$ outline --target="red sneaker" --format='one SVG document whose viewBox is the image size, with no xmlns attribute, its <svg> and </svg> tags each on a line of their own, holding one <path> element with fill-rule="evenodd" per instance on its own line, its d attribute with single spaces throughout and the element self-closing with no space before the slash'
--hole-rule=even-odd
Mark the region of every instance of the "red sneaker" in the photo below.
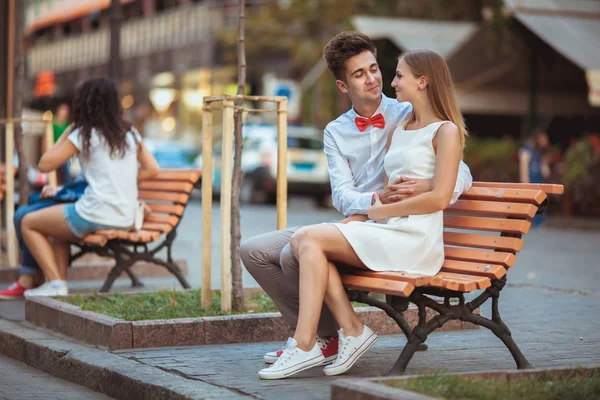
<svg viewBox="0 0 600 400">
<path fill-rule="evenodd" d="M 27 288 L 25 288 L 18 282 L 16 282 L 8 288 L 0 292 L 0 300 L 18 300 L 24 298 L 24 293 Z"/>
<path fill-rule="evenodd" d="M 322 353 L 325 358 L 321 364 L 321 365 L 325 365 L 329 364 L 333 362 L 337 359 L 338 351 L 338 347 L 339 341 L 338 336 L 333 336 L 322 338 L 317 335 L 317 343 L 321 349 Z M 265 363 L 272 364 L 280 357 L 283 352 L 285 348 L 283 348 L 277 351 L 265 354 L 264 359 Z"/>
<path fill-rule="evenodd" d="M 321 350 L 324 357 L 325 357 L 321 365 L 326 365 L 332 363 L 337 359 L 338 354 L 339 336 L 333 336 L 321 338 L 322 337 L 317 336 L 317 342 Z"/>
</svg>

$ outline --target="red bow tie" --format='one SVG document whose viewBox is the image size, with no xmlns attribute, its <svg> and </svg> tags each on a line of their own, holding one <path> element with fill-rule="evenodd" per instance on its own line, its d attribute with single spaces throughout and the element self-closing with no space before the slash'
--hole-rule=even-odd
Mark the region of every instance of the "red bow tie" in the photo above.
<svg viewBox="0 0 600 400">
<path fill-rule="evenodd" d="M 385 122 L 383 115 L 380 113 L 370 118 L 358 117 L 355 118 L 355 123 L 357 127 L 361 132 L 365 130 L 369 125 L 373 125 L 375 127 L 380 128 L 384 128 Z"/>
</svg>

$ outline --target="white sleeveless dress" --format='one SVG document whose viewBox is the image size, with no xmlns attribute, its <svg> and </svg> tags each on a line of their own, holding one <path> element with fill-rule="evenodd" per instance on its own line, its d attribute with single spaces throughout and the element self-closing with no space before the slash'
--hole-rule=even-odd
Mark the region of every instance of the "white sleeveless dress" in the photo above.
<svg viewBox="0 0 600 400">
<path fill-rule="evenodd" d="M 421 215 L 411 215 L 407 217 L 396 217 L 377 222 L 372 221 L 362 222 L 350 222 L 346 224 L 333 224 L 342 232 L 361 260 L 370 269 L 376 271 L 400 271 L 431 276 L 438 273 L 444 261 L 443 226 L 443 210 L 434 213 Z M 390 183 L 402 176 L 419 179 L 433 179 L 434 175 L 436 157 L 432 141 L 440 126 L 448 121 L 436 122 L 417 130 L 405 130 L 401 127 L 397 128 L 393 135 L 392 140 L 384 161 L 384 167 Z"/>
</svg>

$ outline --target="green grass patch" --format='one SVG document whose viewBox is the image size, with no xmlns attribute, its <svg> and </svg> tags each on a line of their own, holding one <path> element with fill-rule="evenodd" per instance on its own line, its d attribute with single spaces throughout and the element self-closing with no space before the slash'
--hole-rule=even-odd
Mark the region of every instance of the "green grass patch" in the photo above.
<svg viewBox="0 0 600 400">
<path fill-rule="evenodd" d="M 200 317 L 230 315 L 221 311 L 220 293 L 213 293 L 210 308 L 201 307 L 201 290 L 180 291 L 172 290 L 162 290 L 164 291 L 125 295 L 120 293 L 108 295 L 76 295 L 62 300 L 86 310 L 129 321 Z M 250 296 L 245 296 L 245 311 L 241 314 L 274 312 L 278 311 L 271 298 L 263 293 L 257 293 Z M 361 306 L 357 303 L 352 303 L 356 306 Z"/>
<path fill-rule="evenodd" d="M 524 378 L 515 382 L 509 382 L 498 380 L 492 378 L 480 379 L 439 374 L 430 374 L 416 379 L 385 381 L 380 383 L 393 387 L 450 400 L 460 399 L 473 400 L 511 400 L 516 399 L 539 400 L 572 400 L 595 399 L 600 398 L 600 367 L 589 370 L 583 369 L 577 369 L 565 373 L 558 377 L 545 373 L 538 376 Z"/>
</svg>

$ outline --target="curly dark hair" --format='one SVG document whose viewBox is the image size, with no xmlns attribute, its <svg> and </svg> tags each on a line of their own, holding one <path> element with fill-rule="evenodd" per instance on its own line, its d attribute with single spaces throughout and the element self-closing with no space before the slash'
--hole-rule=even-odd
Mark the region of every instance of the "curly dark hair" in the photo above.
<svg viewBox="0 0 600 400">
<path fill-rule="evenodd" d="M 94 78 L 84 82 L 77 88 L 73 104 L 73 129 L 79 129 L 82 140 L 82 153 L 85 158 L 89 156 L 91 133 L 94 128 L 104 138 L 110 149 L 110 156 L 123 157 L 128 147 L 126 139 L 127 132 L 131 129 L 131 124 L 122 119 L 122 109 L 120 104 L 116 87 L 112 81 L 104 78 Z"/>
<path fill-rule="evenodd" d="M 376 47 L 367 35 L 353 31 L 345 31 L 338 34 L 328 42 L 324 49 L 324 58 L 330 71 L 332 72 L 336 79 L 345 81 L 345 64 L 347 60 L 366 51 L 370 51 L 376 58 L 377 54 Z"/>
</svg>

